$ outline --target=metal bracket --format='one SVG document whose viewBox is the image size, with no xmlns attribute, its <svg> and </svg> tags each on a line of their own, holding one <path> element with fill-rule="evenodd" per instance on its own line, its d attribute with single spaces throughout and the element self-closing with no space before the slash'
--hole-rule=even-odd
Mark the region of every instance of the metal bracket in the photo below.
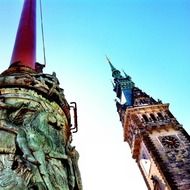
<svg viewBox="0 0 190 190">
<path fill-rule="evenodd" d="M 76 133 L 78 130 L 78 124 L 77 111 L 77 106 L 76 102 L 71 102 L 69 103 L 73 105 L 69 105 L 71 106 L 69 107 L 73 109 L 73 113 L 74 115 L 73 114 L 74 120 L 74 126 L 70 128 L 73 133 Z"/>
</svg>

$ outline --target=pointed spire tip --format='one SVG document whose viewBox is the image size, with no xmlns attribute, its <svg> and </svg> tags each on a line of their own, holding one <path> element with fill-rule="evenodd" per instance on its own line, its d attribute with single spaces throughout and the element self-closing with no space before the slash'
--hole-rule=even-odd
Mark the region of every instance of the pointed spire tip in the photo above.
<svg viewBox="0 0 190 190">
<path fill-rule="evenodd" d="M 107 55 L 106 54 L 106 58 L 109 64 L 111 64 L 111 62 Z"/>
</svg>

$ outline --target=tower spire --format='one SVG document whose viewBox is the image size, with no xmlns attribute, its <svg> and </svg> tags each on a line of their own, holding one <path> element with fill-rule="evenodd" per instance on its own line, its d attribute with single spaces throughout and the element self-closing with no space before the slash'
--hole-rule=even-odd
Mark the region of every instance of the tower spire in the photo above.
<svg viewBox="0 0 190 190">
<path fill-rule="evenodd" d="M 114 67 L 109 58 L 106 56 L 106 58 L 111 68 L 112 73 L 112 77 L 115 78 L 122 78 L 120 71 Z"/>
<path fill-rule="evenodd" d="M 125 77 L 121 75 L 121 72 L 113 66 L 111 62 L 108 57 L 106 57 L 111 68 L 112 72 L 113 82 L 115 82 L 111 84 L 113 84 L 113 89 L 116 93 L 117 98 L 119 98 L 119 102 L 117 102 L 117 106 L 119 105 L 118 103 L 120 102 L 122 104 L 126 106 L 132 106 L 133 102 L 133 89 L 135 85 L 133 81 L 132 81 L 130 76 L 129 76 L 124 72 Z"/>
<path fill-rule="evenodd" d="M 106 58 L 111 68 L 112 72 L 115 70 L 117 70 L 112 64 L 109 58 L 106 56 Z"/>
<path fill-rule="evenodd" d="M 24 3 L 21 16 L 20 18 L 20 22 L 18 28 L 14 47 L 10 64 L 10 66 L 18 66 L 16 65 L 28 67 L 34 70 L 35 70 L 36 60 L 36 0 L 25 0 Z"/>
<path fill-rule="evenodd" d="M 166 190 L 183 190 L 190 189 L 190 173 L 187 168 L 190 164 L 190 136 L 172 114 L 169 109 L 169 104 L 164 104 L 160 101 L 156 101 L 150 96 L 134 85 L 130 77 L 124 72 L 124 78 L 115 78 L 112 70 L 112 75 L 114 78 L 114 90 L 116 93 L 116 106 L 123 129 L 124 140 L 127 141 L 131 150 L 132 156 L 137 162 L 141 172 L 149 190 L 163 189 Z"/>
</svg>

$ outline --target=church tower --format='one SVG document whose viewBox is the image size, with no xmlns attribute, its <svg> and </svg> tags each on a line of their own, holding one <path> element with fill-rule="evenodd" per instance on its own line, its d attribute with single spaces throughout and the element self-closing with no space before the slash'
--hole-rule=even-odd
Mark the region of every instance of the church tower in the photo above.
<svg viewBox="0 0 190 190">
<path fill-rule="evenodd" d="M 66 99 L 63 90 L 60 85 L 55 73 L 51 74 L 47 74 L 43 73 L 43 65 L 36 62 L 36 0 L 25 0 L 16 37 L 14 48 L 9 68 L 0 74 L 0 190 L 11 190 L 9 189 L 19 190 L 82 190 L 81 178 L 78 166 L 78 161 L 79 155 L 75 148 L 71 144 L 73 133 L 77 132 L 77 110 L 75 101 L 69 104 Z M 70 111 L 74 112 L 74 123 L 72 126 Z"/>
<path fill-rule="evenodd" d="M 172 114 L 169 109 L 169 104 L 162 103 L 160 100 L 155 100 L 140 89 L 136 87 L 130 76 L 129 76 L 124 72 L 123 74 L 113 66 L 109 59 L 108 60 L 111 68 L 113 80 L 113 89 L 116 94 L 116 107 L 122 124 L 124 136 L 124 141 L 127 141 L 130 147 L 133 159 L 135 159 L 149 190 L 186 190 L 190 189 L 190 137 L 182 126 Z"/>
</svg>

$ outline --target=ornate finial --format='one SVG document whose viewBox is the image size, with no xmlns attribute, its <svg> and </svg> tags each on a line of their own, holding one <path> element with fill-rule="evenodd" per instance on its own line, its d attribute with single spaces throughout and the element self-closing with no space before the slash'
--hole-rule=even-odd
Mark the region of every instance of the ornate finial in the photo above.
<svg viewBox="0 0 190 190">
<path fill-rule="evenodd" d="M 17 34 L 13 51 L 11 61 L 11 66 L 23 66 L 28 67 L 34 70 L 35 70 L 36 58 L 36 0 L 25 0 L 23 7 L 19 25 L 17 32 Z"/>
</svg>

